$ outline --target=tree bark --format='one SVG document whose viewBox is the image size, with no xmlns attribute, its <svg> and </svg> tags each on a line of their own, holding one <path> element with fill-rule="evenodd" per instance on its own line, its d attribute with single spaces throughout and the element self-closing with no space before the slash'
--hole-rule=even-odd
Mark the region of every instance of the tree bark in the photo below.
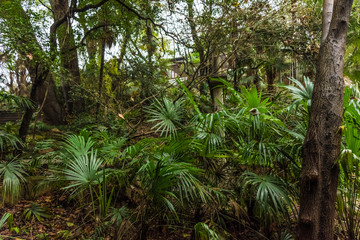
<svg viewBox="0 0 360 240">
<path fill-rule="evenodd" d="M 207 69 L 206 59 L 204 47 L 200 39 L 197 34 L 196 24 L 195 21 L 194 4 L 194 0 L 187 0 L 188 17 L 188 21 L 191 33 L 192 39 L 194 41 L 194 45 L 195 49 L 199 54 L 199 61 L 200 59 L 199 67 L 200 65 L 199 73 L 199 77 L 200 79 L 206 75 Z M 202 81 L 200 84 L 200 94 L 206 94 L 206 92 L 204 89 Z"/>
<path fill-rule="evenodd" d="M 106 41 L 105 38 L 103 38 L 101 44 L 101 51 L 100 66 L 99 73 L 98 90 L 98 100 L 96 110 L 97 117 L 100 111 L 100 104 L 102 92 L 103 80 L 104 67 L 104 63 L 105 59 L 104 60 L 105 54 Z"/>
<path fill-rule="evenodd" d="M 141 79 L 141 94 L 142 98 L 146 98 L 150 96 L 153 94 L 154 88 L 153 89 L 154 83 L 154 74 L 155 66 L 153 61 L 153 57 L 155 53 L 156 49 L 156 48 L 153 35 L 153 29 L 151 23 L 147 23 L 145 31 L 146 35 L 147 55 L 147 77 Z"/>
<path fill-rule="evenodd" d="M 343 109 L 344 85 L 343 77 L 344 59 L 348 24 L 353 0 L 336 0 L 335 4 L 329 32 L 324 42 L 321 44 L 312 101 L 310 120 L 303 148 L 303 158 L 302 171 L 300 181 L 300 207 L 298 227 L 298 235 L 297 239 L 303 240 L 334 239 L 335 204 L 338 180 L 339 168 L 336 161 L 340 152 L 340 148 L 342 133 L 338 128 L 342 125 Z"/>
<path fill-rule="evenodd" d="M 271 64 L 271 65 L 266 66 L 266 70 L 267 84 L 267 88 L 270 93 L 272 93 L 274 89 L 274 83 L 276 76 L 276 71 L 275 67 Z"/>
<path fill-rule="evenodd" d="M 65 73 L 62 78 L 63 92 L 64 96 L 65 104 L 69 113 L 72 114 L 74 110 L 76 112 L 82 112 L 83 106 L 81 99 L 76 95 L 76 86 L 80 86 L 80 73 L 78 59 L 74 37 L 73 31 L 70 20 L 67 18 L 68 19 L 57 28 L 57 37 L 59 45 L 60 50 L 61 64 L 63 69 Z M 50 2 L 54 17 L 55 22 L 63 18 L 65 14 L 69 11 L 69 5 L 68 0 L 51 0 Z"/>
<path fill-rule="evenodd" d="M 331 22 L 334 5 L 334 0 L 324 0 L 323 3 L 322 23 L 322 32 L 321 41 L 322 43 L 325 41 L 329 31 L 330 24 Z"/>
</svg>

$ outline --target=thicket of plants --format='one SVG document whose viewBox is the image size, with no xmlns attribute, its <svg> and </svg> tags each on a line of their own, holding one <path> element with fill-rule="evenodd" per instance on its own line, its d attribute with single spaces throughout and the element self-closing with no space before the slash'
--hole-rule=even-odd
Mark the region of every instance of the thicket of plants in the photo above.
<svg viewBox="0 0 360 240">
<path fill-rule="evenodd" d="M 253 86 L 237 91 L 223 79 L 216 79 L 225 91 L 225 103 L 220 111 L 209 113 L 204 112 L 193 94 L 179 80 L 176 91 L 185 95 L 175 101 L 165 96 L 153 99 L 148 106 L 142 110 L 151 129 L 146 129 L 152 134 L 132 137 L 126 127 L 130 113 L 122 117 L 108 115 L 102 125 L 98 120 L 89 118 L 90 123 L 81 126 L 74 124 L 72 129 L 63 128 L 63 133 L 41 140 L 38 133 L 52 128 L 38 121 L 34 136 L 25 144 L 15 136 L 16 125 L 8 123 L 0 128 L 1 155 L 0 174 L 3 204 L 12 204 L 23 197 L 34 198 L 45 188 L 63 192 L 79 209 L 87 205 L 92 211 L 86 216 L 95 228 L 89 239 L 100 239 L 110 237 L 114 239 L 146 239 L 153 236 L 175 235 L 195 239 L 239 239 L 243 236 L 251 236 L 255 239 L 291 239 L 297 219 L 299 193 L 298 184 L 301 166 L 301 148 L 305 137 L 311 103 L 313 84 L 307 77 L 303 82 L 293 79 L 293 85 L 279 87 L 277 94 L 269 94 Z M 343 132 L 342 151 L 338 161 L 341 167 L 337 204 L 337 235 L 351 239 L 359 238 L 359 210 L 357 204 L 359 193 L 359 157 L 360 149 L 359 132 L 360 112 L 359 91 L 356 85 L 346 88 L 343 126 L 338 130 Z M 41 221 L 52 216 L 45 207 L 35 203 L 23 212 L 24 221 Z M 5 214 L 0 223 L 6 226 L 6 219 L 11 219 L 11 214 Z M 25 149 L 25 154 L 17 155 L 19 148 Z M 33 182 L 35 175 L 38 180 Z"/>
</svg>

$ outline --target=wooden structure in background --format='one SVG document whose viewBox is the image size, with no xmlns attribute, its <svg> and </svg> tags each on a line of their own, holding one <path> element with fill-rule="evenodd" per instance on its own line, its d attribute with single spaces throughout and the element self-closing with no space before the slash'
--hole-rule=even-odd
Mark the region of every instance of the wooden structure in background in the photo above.
<svg viewBox="0 0 360 240">
<path fill-rule="evenodd" d="M 13 122 L 20 121 L 22 117 L 23 114 L 19 112 L 2 111 L 0 111 L 0 124 L 5 124 L 7 122 Z"/>
</svg>

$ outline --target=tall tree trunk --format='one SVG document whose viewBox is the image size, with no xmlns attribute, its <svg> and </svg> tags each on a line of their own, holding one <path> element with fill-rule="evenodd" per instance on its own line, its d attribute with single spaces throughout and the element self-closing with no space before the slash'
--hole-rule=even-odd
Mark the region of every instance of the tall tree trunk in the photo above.
<svg viewBox="0 0 360 240">
<path fill-rule="evenodd" d="M 156 48 L 154 41 L 153 32 L 152 26 L 150 22 L 148 22 L 146 28 L 146 35 L 147 53 L 147 57 L 148 73 L 146 78 L 143 77 L 141 83 L 142 84 L 141 89 L 141 94 L 143 98 L 149 97 L 152 93 L 153 92 L 154 78 L 154 65 L 153 58 Z"/>
<path fill-rule="evenodd" d="M 103 80 L 104 64 L 105 58 L 104 60 L 105 54 L 106 40 L 107 39 L 103 38 L 101 44 L 101 51 L 100 66 L 99 73 L 98 90 L 98 100 L 96 109 L 96 113 L 97 117 L 100 111 L 100 104 L 102 92 Z"/>
<path fill-rule="evenodd" d="M 59 45 L 60 50 L 61 64 L 65 73 L 62 79 L 63 91 L 65 103 L 68 111 L 71 115 L 74 109 L 77 113 L 83 110 L 83 106 L 82 102 L 76 94 L 76 86 L 80 86 L 80 73 L 78 59 L 74 37 L 73 30 L 70 22 L 68 18 L 64 23 L 59 26 L 57 30 L 57 37 Z M 68 0 L 51 0 L 50 2 L 54 17 L 55 22 L 62 18 L 67 13 L 69 9 L 69 5 Z"/>
<path fill-rule="evenodd" d="M 37 92 L 38 88 L 42 85 L 45 80 L 46 76 L 48 74 L 47 70 L 39 70 L 39 66 L 38 64 L 34 66 L 34 70 L 32 71 L 31 72 L 30 77 L 31 75 L 32 85 L 30 95 L 30 100 L 34 103 L 38 102 L 37 101 Z M 21 124 L 19 130 L 19 138 L 22 139 L 25 143 L 26 136 L 28 131 L 32 116 L 34 112 L 35 108 L 33 107 L 27 107 L 23 116 Z M 28 66 L 29 69 L 31 69 L 31 66 Z"/>
<path fill-rule="evenodd" d="M 266 70 L 267 84 L 267 88 L 269 92 L 273 92 L 274 88 L 274 83 L 276 76 L 276 71 L 275 67 L 271 64 L 267 66 L 266 65 Z"/>
<path fill-rule="evenodd" d="M 223 88 L 218 86 L 222 84 L 221 83 L 217 81 L 211 80 L 210 76 L 211 77 L 215 78 L 219 77 L 225 79 L 228 77 L 226 75 L 222 75 L 222 73 L 219 73 L 218 70 L 220 63 L 220 58 L 218 54 L 214 53 L 212 58 L 209 58 L 212 60 L 210 64 L 209 65 L 210 77 L 208 78 L 208 82 L 210 90 L 211 97 L 213 109 L 214 112 L 223 110 L 222 109 L 222 105 L 224 104 L 223 92 Z"/>
<path fill-rule="evenodd" d="M 329 32 L 325 40 L 321 44 L 312 101 L 310 120 L 303 148 L 303 160 L 301 177 L 300 182 L 300 207 L 298 227 L 298 240 L 313 240 L 326 239 L 330 240 L 334 238 L 334 230 L 335 204 L 338 180 L 339 168 L 336 161 L 340 152 L 340 147 L 342 134 L 339 128 L 342 124 L 343 110 L 344 83 L 343 78 L 344 58 L 348 24 L 353 0 L 336 0 L 335 4 Z"/>
<path fill-rule="evenodd" d="M 194 6 L 194 0 L 187 0 L 188 16 L 188 22 L 190 27 L 192 39 L 193 40 L 195 45 L 195 49 L 199 54 L 200 63 L 199 64 L 200 68 L 199 71 L 199 75 L 200 81 L 204 80 L 202 78 L 206 75 L 207 69 L 206 59 L 205 55 L 205 51 L 203 46 L 197 34 L 195 19 Z M 201 81 L 200 86 L 200 93 L 202 94 L 206 94 L 203 87 L 203 83 Z"/>
<path fill-rule="evenodd" d="M 28 88 L 29 84 L 26 80 L 27 78 L 26 67 L 23 60 L 21 56 L 19 55 L 17 60 L 16 63 L 16 77 L 18 88 L 18 94 L 19 96 L 28 97 L 29 95 L 29 90 Z"/>
<path fill-rule="evenodd" d="M 30 95 L 30 100 L 35 103 L 40 104 L 44 103 L 42 110 L 44 113 L 44 120 L 51 124 L 57 125 L 63 123 L 63 118 L 62 120 L 63 113 L 61 108 L 57 100 L 55 89 L 55 84 L 53 80 L 52 76 L 47 65 L 42 63 L 36 62 L 27 61 L 27 68 L 29 72 L 32 81 L 32 85 Z M 19 136 L 24 142 L 28 131 L 32 116 L 36 108 L 29 107 L 31 108 L 27 108 L 22 119 L 21 125 L 19 129 Z"/>
<path fill-rule="evenodd" d="M 123 39 L 122 45 L 120 51 L 120 55 L 117 61 L 117 69 L 120 71 L 118 72 L 122 72 L 121 69 L 122 65 L 126 52 L 128 43 L 130 39 L 131 34 L 130 31 L 126 31 L 126 33 Z M 115 98 L 118 99 L 122 99 L 122 96 L 120 84 L 121 84 L 120 80 L 121 80 L 120 76 L 118 76 L 112 79 L 111 87 L 111 91 L 115 93 Z"/>
</svg>

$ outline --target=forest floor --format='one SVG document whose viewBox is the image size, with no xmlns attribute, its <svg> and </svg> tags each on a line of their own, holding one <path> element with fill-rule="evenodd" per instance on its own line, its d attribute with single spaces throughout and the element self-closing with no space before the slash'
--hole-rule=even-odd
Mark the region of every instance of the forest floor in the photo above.
<svg viewBox="0 0 360 240">
<path fill-rule="evenodd" d="M 38 197 L 34 200 L 21 200 L 12 205 L 6 204 L 0 208 L 0 216 L 6 213 L 12 213 L 13 219 L 7 222 L 0 231 L 0 239 L 32 240 L 49 239 L 89 239 L 94 233 L 97 225 L 93 219 L 92 205 L 85 204 L 81 207 L 69 198 L 69 193 L 59 190 L 45 193 L 44 195 Z M 169 240 L 190 239 L 191 231 L 174 231 L 166 233 L 157 230 L 159 228 L 152 228 L 149 233 L 149 240 L 160 240 L 164 239 Z M 113 239 L 112 232 L 109 232 L 107 237 L 101 238 L 108 240 Z M 43 212 L 37 211 L 34 205 L 42 208 Z M 28 217 L 26 216 L 29 211 L 33 213 Z M 36 211 L 38 215 L 41 219 L 36 218 Z"/>
<path fill-rule="evenodd" d="M 5 224 L 2 231 L 0 231 L 0 235 L 7 236 L 17 239 L 81 239 L 92 234 L 94 231 L 94 222 L 89 221 L 88 215 L 93 213 L 90 205 L 86 205 L 80 208 L 67 199 L 69 198 L 64 192 L 58 191 L 56 192 L 50 192 L 43 195 L 34 200 L 19 200 L 16 204 L 2 207 L 0 214 L 2 215 L 7 212 L 13 214 L 13 221 L 10 225 L 11 230 L 9 228 L 9 224 Z M 37 210 L 35 206 L 41 206 L 41 209 Z"/>
<path fill-rule="evenodd" d="M 81 207 L 69 198 L 69 192 L 60 190 L 48 192 L 38 197 L 34 200 L 21 200 L 12 205 L 5 204 L 0 210 L 0 217 L 5 213 L 9 213 L 13 214 L 13 219 L 4 224 L 3 228 L 0 231 L 0 239 L 32 240 L 51 239 L 95 239 L 90 237 L 95 231 L 97 225 L 93 219 L 92 214 L 93 214 L 91 205 L 87 204 Z M 148 240 L 170 240 L 191 239 L 191 230 L 187 229 L 170 229 L 156 227 L 152 227 L 149 231 L 149 235 Z M 250 231 L 245 230 L 244 232 L 235 234 L 238 235 L 234 239 L 250 240 L 265 239 Z M 41 206 L 45 212 L 36 211 L 34 205 Z M 107 240 L 114 239 L 111 231 L 107 237 L 101 238 Z M 28 212 L 33 212 L 29 217 L 26 216 Z M 37 219 L 36 212 L 38 212 L 40 219 Z M 131 236 L 128 239 L 133 239 Z M 31 209 L 34 211 L 27 211 Z"/>
</svg>

